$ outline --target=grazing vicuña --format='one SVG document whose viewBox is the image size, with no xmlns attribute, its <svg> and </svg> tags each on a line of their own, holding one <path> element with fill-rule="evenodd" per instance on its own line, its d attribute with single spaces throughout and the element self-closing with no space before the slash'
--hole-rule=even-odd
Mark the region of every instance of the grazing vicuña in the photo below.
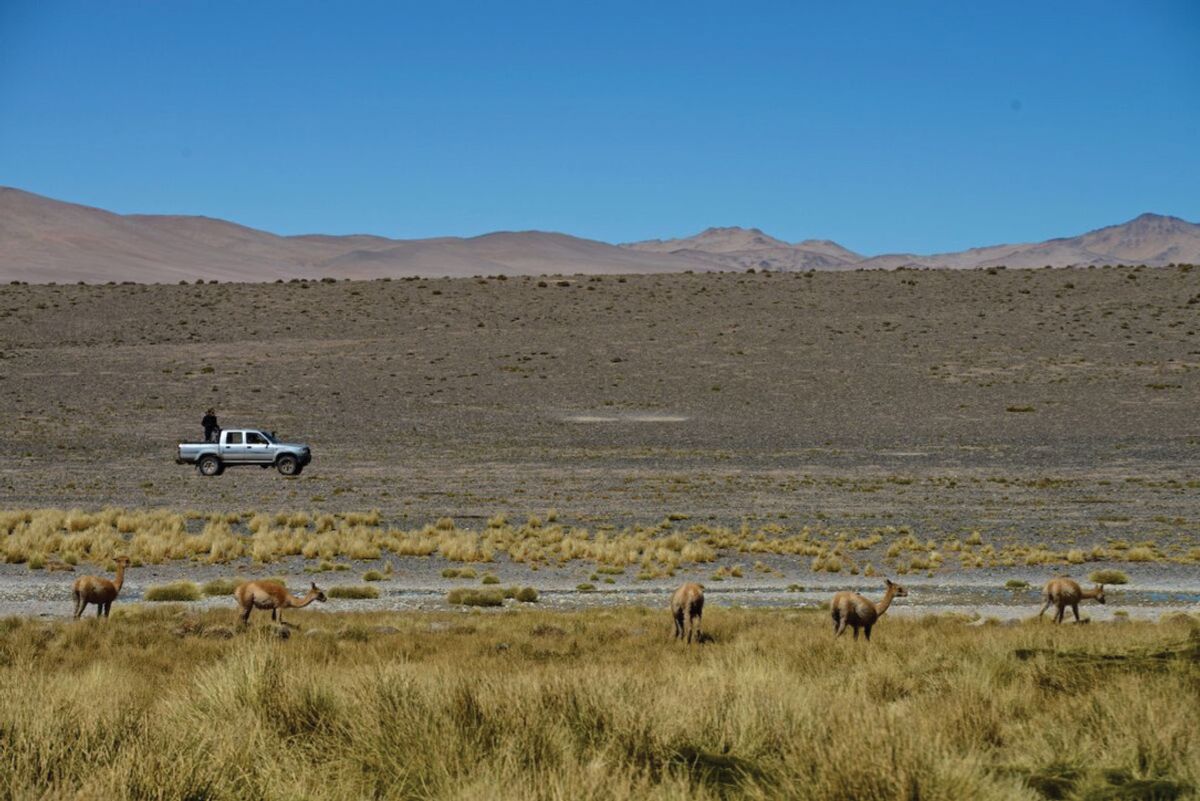
<svg viewBox="0 0 1200 801">
<path fill-rule="evenodd" d="M 1103 583 L 1090 590 L 1083 590 L 1078 583 L 1071 579 L 1063 577 L 1051 579 L 1045 586 L 1043 595 L 1044 604 L 1039 614 L 1039 619 L 1052 603 L 1056 606 L 1054 620 L 1057 624 L 1062 622 L 1066 607 L 1071 607 L 1076 622 L 1080 621 L 1078 606 L 1079 602 L 1084 599 L 1096 599 L 1101 605 L 1106 603 Z"/>
<path fill-rule="evenodd" d="M 884 596 L 877 604 L 857 593 L 847 591 L 837 592 L 831 602 L 831 612 L 835 636 L 840 636 L 849 625 L 854 631 L 854 637 L 857 641 L 860 627 L 864 630 L 866 641 L 870 640 L 872 627 L 890 606 L 894 598 L 907 596 L 907 589 L 886 579 L 886 590 Z"/>
<path fill-rule="evenodd" d="M 282 611 L 289 608 L 302 609 L 315 601 L 326 602 L 326 594 L 313 582 L 309 591 L 303 598 L 290 595 L 282 583 L 274 581 L 250 581 L 238 585 L 233 594 L 241 609 L 241 621 L 247 624 L 251 611 L 256 608 L 264 610 L 270 609 L 273 622 L 276 618 L 280 624 L 286 625 L 282 619 Z"/>
<path fill-rule="evenodd" d="M 671 610 L 674 621 L 675 631 L 674 638 L 681 639 L 685 637 L 685 620 L 686 622 L 686 640 L 690 645 L 694 635 L 698 643 L 701 637 L 701 620 L 704 603 L 704 591 L 702 585 L 694 583 L 685 583 L 674 592 L 671 599 Z"/>
<path fill-rule="evenodd" d="M 108 617 L 112 603 L 118 595 L 123 585 L 125 570 L 130 561 L 127 556 L 116 557 L 116 575 L 115 580 L 94 576 L 82 576 L 73 583 L 74 611 L 74 618 L 80 618 L 88 603 L 97 605 L 97 617 Z"/>
</svg>

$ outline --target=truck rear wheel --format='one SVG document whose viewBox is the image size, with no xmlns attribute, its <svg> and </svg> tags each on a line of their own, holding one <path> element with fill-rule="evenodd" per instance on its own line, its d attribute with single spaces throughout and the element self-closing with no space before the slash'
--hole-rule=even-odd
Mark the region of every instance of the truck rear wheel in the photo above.
<svg viewBox="0 0 1200 801">
<path fill-rule="evenodd" d="M 211 454 L 203 456 L 199 459 L 197 464 L 199 472 L 205 476 L 215 476 L 220 475 L 223 471 L 223 466 L 219 458 Z"/>
<path fill-rule="evenodd" d="M 295 456 L 288 455 L 283 455 L 278 458 L 276 462 L 276 468 L 281 475 L 288 476 L 297 475 L 300 471 L 299 463 Z"/>
</svg>

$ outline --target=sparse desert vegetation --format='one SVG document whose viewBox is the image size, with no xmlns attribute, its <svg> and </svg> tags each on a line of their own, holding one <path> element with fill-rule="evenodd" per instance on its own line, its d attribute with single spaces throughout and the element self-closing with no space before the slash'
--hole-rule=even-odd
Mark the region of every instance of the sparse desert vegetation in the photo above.
<svg viewBox="0 0 1200 801">
<path fill-rule="evenodd" d="M 998 548 L 1011 535 L 1064 553 L 1113 538 L 1168 540 L 1195 529 L 1196 438 L 1187 434 L 1200 388 L 1196 314 L 1200 269 L 1097 269 L 601 276 L 538 288 L 534 277 L 242 285 L 0 286 L 0 408 L 7 410 L 0 494 L 5 507 L 165 508 L 211 514 L 282 508 L 286 517 L 378 509 L 390 525 L 409 530 L 455 516 L 457 528 L 562 524 L 587 527 L 694 523 L 732 528 L 780 523 L 853 530 L 844 547 L 850 557 L 875 527 L 908 525 L 920 539 L 966 539 L 975 528 Z M 263 425 L 314 444 L 316 459 L 299 479 L 284 481 L 257 471 L 233 471 L 212 482 L 170 462 L 170 444 L 198 434 L 199 413 L 215 404 L 223 423 Z M 305 402 L 275 391 L 302 370 L 306 378 Z M 214 356 L 232 346 L 245 358 L 235 367 Z M 242 306 L 274 309 L 270 321 L 241 312 Z M 141 435 L 119 436 L 133 419 Z"/>
<path fill-rule="evenodd" d="M 384 556 L 437 556 L 453 562 L 488 564 L 502 555 L 513 562 L 541 566 L 579 561 L 594 565 L 593 581 L 637 568 L 639 580 L 669 577 L 682 567 L 695 567 L 724 557 L 790 556 L 807 563 L 811 572 L 872 576 L 880 563 L 892 574 L 950 572 L 980 568 L 1063 566 L 1097 562 L 1197 564 L 1200 551 L 1185 540 L 1146 541 L 1132 548 L 1121 539 L 1077 549 L 1011 538 L 989 542 L 975 529 L 967 539 L 921 539 L 910 526 L 833 527 L 807 521 L 729 527 L 699 523 L 591 527 L 531 522 L 462 529 L 450 518 L 418 528 L 394 528 L 375 511 L 367 513 L 276 515 L 254 512 L 201 515 L 166 511 L 30 509 L 0 512 L 0 554 L 7 563 L 109 564 L 117 555 L 130 556 L 134 565 L 187 561 L 218 565 L 246 559 L 263 565 L 298 556 L 318 563 L 305 568 L 309 572 L 348 571 L 351 565 L 333 560 L 377 560 Z M 443 578 L 499 583 L 498 578 L 467 565 L 442 569 Z M 717 567 L 709 578 L 714 581 L 746 578 L 746 567 L 736 563 Z M 383 581 L 389 576 L 386 570 L 373 569 L 364 574 L 364 581 Z"/>
<path fill-rule="evenodd" d="M 307 635 L 280 642 L 263 625 L 232 633 L 228 613 L 187 614 L 158 606 L 117 608 L 108 625 L 11 619 L 0 622 L 0 791 L 8 798 L 99 794 L 111 799 L 269 797 L 703 799 L 741 798 L 888 799 L 1187 799 L 1200 787 L 1200 739 L 1196 738 L 1194 694 L 1200 644 L 1193 620 L 1056 628 L 1046 624 L 973 628 L 951 619 L 889 619 L 887 635 L 868 645 L 829 637 L 827 614 L 717 609 L 705 618 L 711 643 L 689 649 L 673 643 L 666 611 L 630 609 L 569 614 L 528 611 L 485 615 L 366 615 L 294 613 Z M 864 731 L 885 748 L 862 748 Z"/>
</svg>

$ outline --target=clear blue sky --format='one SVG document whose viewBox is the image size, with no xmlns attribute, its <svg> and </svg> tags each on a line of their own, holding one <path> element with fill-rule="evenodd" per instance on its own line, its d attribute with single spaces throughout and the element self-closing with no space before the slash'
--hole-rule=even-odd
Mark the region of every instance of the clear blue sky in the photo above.
<svg viewBox="0 0 1200 801">
<path fill-rule="evenodd" d="M 409 237 L 537 228 L 615 241 L 685 235 L 711 225 L 753 225 L 784 239 L 833 238 L 860 252 L 931 251 L 1072 234 L 1154 210 L 1200 221 L 1200 2 L 1181 0 L 1126 2 L 686 2 L 240 2 L 0 0 L 0 183 L 123 212 L 207 214 L 282 233 L 363 232 Z"/>
</svg>

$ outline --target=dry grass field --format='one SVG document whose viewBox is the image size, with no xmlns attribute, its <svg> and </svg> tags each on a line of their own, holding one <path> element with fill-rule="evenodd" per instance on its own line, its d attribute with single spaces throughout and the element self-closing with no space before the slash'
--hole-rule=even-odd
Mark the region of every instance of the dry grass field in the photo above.
<svg viewBox="0 0 1200 801">
<path fill-rule="evenodd" d="M 569 614 L 532 611 L 446 615 L 292 614 L 301 627 L 284 641 L 266 624 L 238 632 L 232 611 L 191 616 L 179 607 L 119 607 L 111 620 L 64 624 L 13 618 L 0 623 L 0 799 L 291 799 L 723 799 L 1059 799 L 1180 799 L 1194 797 L 1200 782 L 1200 739 L 1195 736 L 1200 635 L 1194 621 L 1073 627 L 1044 624 L 972 628 L 950 618 L 883 619 L 871 644 L 832 638 L 826 614 L 713 609 L 705 618 L 710 641 L 691 648 L 671 641 L 667 612 L 630 609 Z"/>
</svg>

